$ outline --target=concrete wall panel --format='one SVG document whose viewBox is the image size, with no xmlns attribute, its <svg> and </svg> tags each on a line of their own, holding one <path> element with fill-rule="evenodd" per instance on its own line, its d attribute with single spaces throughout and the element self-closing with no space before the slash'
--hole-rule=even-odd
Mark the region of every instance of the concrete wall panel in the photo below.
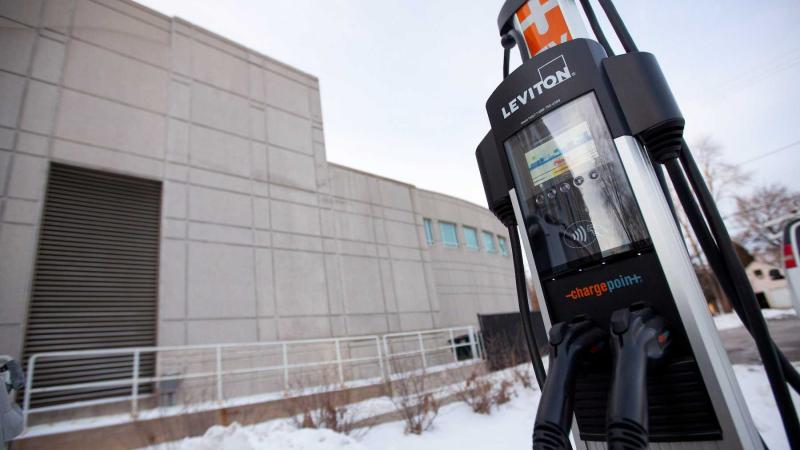
<svg viewBox="0 0 800 450">
<path fill-rule="evenodd" d="M 194 41 L 192 49 L 193 64 L 192 65 L 194 77 L 205 82 L 246 97 L 249 93 L 248 80 L 248 70 L 246 62 L 226 52 L 200 42 Z"/>
<path fill-rule="evenodd" d="M 271 208 L 272 226 L 274 230 L 315 235 L 320 235 L 320 228 L 319 213 L 317 208 L 291 203 L 274 200 L 271 203 Z"/>
<path fill-rule="evenodd" d="M 144 156 L 161 159 L 164 153 L 165 120 L 162 116 L 106 100 L 64 89 L 61 98 L 60 111 L 56 131 L 56 136 L 102 147 L 111 148 Z"/>
<path fill-rule="evenodd" d="M 402 261 L 393 261 L 392 266 L 398 305 L 398 310 L 402 312 L 416 312 L 429 310 L 430 308 L 426 286 L 424 272 L 421 264 L 416 262 Z"/>
<path fill-rule="evenodd" d="M 30 285 L 33 275 L 34 257 L 37 245 L 35 228 L 33 226 L 10 224 L 4 224 L 0 233 L 0 310 L 2 310 L 2 317 L 0 323 L 21 323 L 25 318 L 30 292 Z"/>
<path fill-rule="evenodd" d="M 70 46 L 70 58 L 66 65 L 64 82 L 65 86 L 107 98 L 113 99 L 153 111 L 164 113 L 167 109 L 168 72 L 160 68 L 144 64 L 111 51 L 79 41 L 71 41 Z"/>
<path fill-rule="evenodd" d="M 186 245 L 181 241 L 166 239 L 162 241 L 161 251 L 159 310 L 159 318 L 164 319 L 176 319 L 186 317 Z"/>
<path fill-rule="evenodd" d="M 65 45 L 61 42 L 40 36 L 32 67 L 31 76 L 34 78 L 52 83 L 59 83 L 62 72 L 66 49 Z"/>
<path fill-rule="evenodd" d="M 0 72 L 0 125 L 10 127 L 16 127 L 18 120 L 19 111 L 21 107 L 25 82 L 24 78 L 20 76 L 4 72 Z"/>
<path fill-rule="evenodd" d="M 216 344 L 217 343 L 238 343 L 253 342 L 257 341 L 258 336 L 256 319 L 219 319 L 217 320 L 192 320 L 187 323 L 188 345 Z"/>
<path fill-rule="evenodd" d="M 314 165 L 314 161 L 312 157 L 273 147 L 269 147 L 268 164 L 269 178 L 270 182 L 293 187 L 310 190 L 316 190 L 316 181 Z"/>
<path fill-rule="evenodd" d="M 344 303 L 347 314 L 373 314 L 385 312 L 380 273 L 378 262 L 373 258 L 342 256 L 340 260 Z"/>
<path fill-rule="evenodd" d="M 27 94 L 25 98 L 24 105 L 20 122 L 20 128 L 44 134 L 49 134 L 53 128 L 53 123 L 56 111 L 56 106 L 58 99 L 58 88 L 53 85 L 36 81 L 31 81 L 28 86 Z"/>
<path fill-rule="evenodd" d="M 169 67 L 169 32 L 152 24 L 106 6 L 85 0 L 80 0 L 78 4 L 74 20 L 73 34 L 79 38 L 164 68 Z"/>
<path fill-rule="evenodd" d="M 310 120 L 299 117 L 274 108 L 267 108 L 267 135 L 269 143 L 291 150 L 307 154 L 312 156 L 313 152 L 311 134 L 311 124 Z"/>
<path fill-rule="evenodd" d="M 194 242 L 189 245 L 189 271 L 188 275 L 189 289 L 188 316 L 194 318 L 243 317 L 254 317 L 256 313 L 255 286 L 252 250 L 245 247 L 220 244 Z"/>
<path fill-rule="evenodd" d="M 324 260 L 317 254 L 302 252 L 279 250 L 274 250 L 274 262 L 277 305 L 281 316 L 292 316 L 325 315 L 329 312 L 327 300 L 327 293 Z"/>
<path fill-rule="evenodd" d="M 0 48 L 0 69 L 16 73 L 22 75 L 26 74 L 36 38 L 36 33 L 34 29 L 27 27 L 15 22 L 4 18 L 0 18 L 0 40 L 3 44 Z"/>
<path fill-rule="evenodd" d="M 278 321 L 278 333 L 279 339 L 285 340 L 309 339 L 331 337 L 332 335 L 329 317 L 297 317 L 295 318 L 280 318 Z"/>
<path fill-rule="evenodd" d="M 194 82 L 191 87 L 191 117 L 194 122 L 242 136 L 249 136 L 250 108 L 247 99 L 208 85 Z"/>
<path fill-rule="evenodd" d="M 265 71 L 266 91 L 266 102 L 271 105 L 305 117 L 310 117 L 309 88 L 302 84 L 270 71 Z"/>
<path fill-rule="evenodd" d="M 246 139 L 222 132 L 198 126 L 193 126 L 190 132 L 191 151 L 190 158 L 191 165 L 228 174 L 237 175 L 247 178 L 250 174 L 250 148 L 249 143 Z"/>
<path fill-rule="evenodd" d="M 189 215 L 191 219 L 205 222 L 250 227 L 253 221 L 251 198 L 245 195 L 200 187 L 192 186 L 189 191 Z"/>
</svg>

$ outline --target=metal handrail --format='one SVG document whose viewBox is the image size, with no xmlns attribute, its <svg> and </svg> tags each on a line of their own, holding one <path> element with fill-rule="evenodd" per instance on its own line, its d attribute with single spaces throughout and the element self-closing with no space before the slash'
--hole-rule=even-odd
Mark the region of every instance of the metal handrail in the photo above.
<svg viewBox="0 0 800 450">
<path fill-rule="evenodd" d="M 478 359 L 476 334 L 473 325 L 438 329 L 364 336 L 282 341 L 174 346 L 158 346 L 35 353 L 29 358 L 22 410 L 26 428 L 29 415 L 33 413 L 70 409 L 83 406 L 90 406 L 109 402 L 108 398 L 86 400 L 34 408 L 30 406 L 32 395 L 38 393 L 65 391 L 93 388 L 131 386 L 131 394 L 113 398 L 131 401 L 130 416 L 136 418 L 139 411 L 139 385 L 172 380 L 188 380 L 202 378 L 216 378 L 216 401 L 225 402 L 224 378 L 231 375 L 283 371 L 284 391 L 289 389 L 290 370 L 315 367 L 336 366 L 340 385 L 345 385 L 344 364 L 374 361 L 379 365 L 380 378 L 386 381 L 395 377 L 388 363 L 394 358 L 420 354 L 423 368 L 428 368 L 428 355 L 446 350 L 453 351 L 454 362 L 458 362 L 457 348 L 471 347 L 471 360 Z M 37 362 L 43 359 L 59 359 L 97 355 L 130 355 L 132 359 L 131 377 L 129 378 L 40 387 L 34 387 L 34 376 Z M 140 376 L 141 354 L 146 353 L 164 353 L 209 350 L 214 354 L 214 370 L 194 373 L 169 374 L 149 376 Z M 279 347 L 282 364 L 265 366 L 233 369 L 223 369 L 223 350 L 228 349 L 245 349 Z M 333 344 L 336 358 L 304 363 L 289 363 L 290 345 Z M 341 343 L 362 341 L 375 348 L 375 356 L 342 358 Z M 394 353 L 390 349 L 389 340 L 403 337 L 417 337 L 418 349 Z M 425 349 L 423 336 L 437 333 L 449 335 L 449 345 Z M 468 342 L 456 343 L 454 337 L 456 332 L 467 333 Z M 375 377 L 362 377 L 351 381 L 367 380 Z"/>
</svg>

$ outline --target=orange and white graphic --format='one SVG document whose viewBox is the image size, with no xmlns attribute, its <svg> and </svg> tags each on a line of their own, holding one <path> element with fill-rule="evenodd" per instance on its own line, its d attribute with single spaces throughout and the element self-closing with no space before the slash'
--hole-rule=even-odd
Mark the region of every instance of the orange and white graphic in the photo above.
<svg viewBox="0 0 800 450">
<path fill-rule="evenodd" d="M 514 20 L 515 27 L 524 36 L 530 56 L 534 56 L 544 50 L 564 42 L 571 40 L 573 36 L 568 26 L 567 21 L 558 0 L 530 0 L 516 12 Z"/>
</svg>

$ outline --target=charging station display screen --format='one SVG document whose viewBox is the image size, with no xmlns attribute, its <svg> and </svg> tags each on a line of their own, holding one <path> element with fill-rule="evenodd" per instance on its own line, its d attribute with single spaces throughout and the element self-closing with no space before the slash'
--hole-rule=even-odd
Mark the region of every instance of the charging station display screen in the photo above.
<svg viewBox="0 0 800 450">
<path fill-rule="evenodd" d="M 505 142 L 514 179 L 538 271 L 545 276 L 553 275 L 643 246 L 648 242 L 648 235 L 622 165 L 594 94 L 590 93 L 573 100 L 531 122 Z"/>
<path fill-rule="evenodd" d="M 540 185 L 556 177 L 586 164 L 590 164 L 599 157 L 587 122 L 582 122 L 569 128 L 546 140 L 529 151 L 525 155 L 534 185 Z"/>
</svg>

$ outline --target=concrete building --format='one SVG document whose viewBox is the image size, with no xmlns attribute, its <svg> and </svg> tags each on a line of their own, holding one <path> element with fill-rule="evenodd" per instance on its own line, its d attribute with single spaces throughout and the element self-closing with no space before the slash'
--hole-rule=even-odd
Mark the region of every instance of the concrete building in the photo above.
<svg viewBox="0 0 800 450">
<path fill-rule="evenodd" d="M 19 0 L 0 3 L 0 354 L 20 355 L 34 351 L 134 344 L 169 345 L 280 340 L 383 333 L 477 323 L 476 314 L 515 311 L 516 302 L 506 229 L 485 209 L 465 201 L 327 162 L 318 79 L 177 18 L 170 18 L 126 0 Z M 126 339 L 115 325 L 117 318 L 129 325 Z M 147 222 L 146 214 L 156 217 L 153 227 L 132 225 Z M 51 335 L 60 327 L 81 332 Z"/>
</svg>

